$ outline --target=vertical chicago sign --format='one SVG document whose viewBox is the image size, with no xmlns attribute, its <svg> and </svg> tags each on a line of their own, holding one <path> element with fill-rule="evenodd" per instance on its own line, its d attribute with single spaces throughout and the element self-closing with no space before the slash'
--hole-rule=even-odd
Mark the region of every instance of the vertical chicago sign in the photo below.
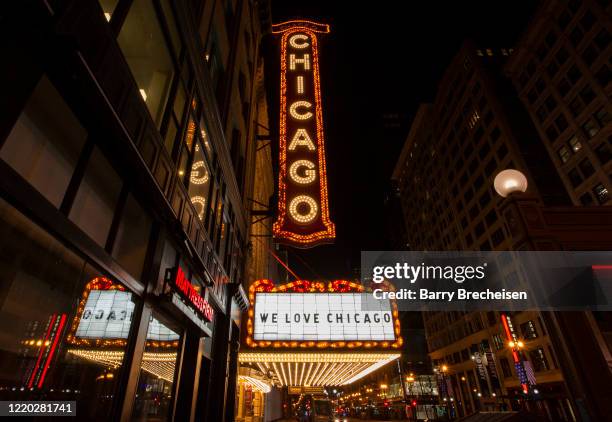
<svg viewBox="0 0 612 422">
<path fill-rule="evenodd" d="M 330 221 L 328 203 L 322 108 L 319 73 L 318 36 L 329 32 L 329 26 L 312 22 L 299 20 L 273 25 L 273 33 L 281 35 L 280 90 L 280 127 L 279 194 L 278 217 L 273 227 L 275 238 L 281 242 L 297 247 L 308 248 L 318 244 L 332 242 L 335 237 L 335 225 Z"/>
</svg>

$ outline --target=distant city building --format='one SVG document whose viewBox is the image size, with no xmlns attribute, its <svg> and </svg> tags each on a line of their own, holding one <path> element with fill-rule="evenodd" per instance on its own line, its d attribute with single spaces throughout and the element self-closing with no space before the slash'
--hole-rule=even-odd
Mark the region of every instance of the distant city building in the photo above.
<svg viewBox="0 0 612 422">
<path fill-rule="evenodd" d="M 612 181 L 612 41 L 610 22 L 610 1 L 579 1 L 548 1 L 544 2 L 521 39 L 516 51 L 508 61 L 506 69 L 548 152 L 574 204 L 579 205 L 592 205 L 609 204 Z"/>
<path fill-rule="evenodd" d="M 568 204 L 569 200 L 559 180 L 550 177 L 556 173 L 532 123 L 519 102 L 513 99 L 512 87 L 502 75 L 502 67 L 509 56 L 477 49 L 467 41 L 452 61 L 439 85 L 434 103 L 420 105 L 393 175 L 402 207 L 407 236 L 406 248 L 413 250 L 509 250 L 511 243 L 510 234 L 497 210 L 502 198 L 494 192 L 493 178 L 501 170 L 511 168 L 518 169 L 528 176 L 530 193 L 549 205 Z M 448 395 L 454 399 L 449 405 L 461 416 L 485 410 L 500 410 L 520 407 L 521 387 L 505 337 L 499 312 L 430 312 L 423 315 L 430 356 L 436 369 L 446 377 L 448 384 Z M 542 400 L 530 403 L 531 411 L 546 415 L 549 420 L 571 420 L 571 411 L 555 351 L 538 312 L 522 312 L 512 315 L 513 324 L 529 343 L 528 358 L 537 379 Z M 489 353 L 494 362 L 496 380 L 484 380 L 474 359 Z"/>
</svg>

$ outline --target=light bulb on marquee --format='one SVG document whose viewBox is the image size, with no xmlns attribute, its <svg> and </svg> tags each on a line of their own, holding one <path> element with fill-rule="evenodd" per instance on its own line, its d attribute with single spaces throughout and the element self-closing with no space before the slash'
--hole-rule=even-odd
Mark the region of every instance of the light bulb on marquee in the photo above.
<svg viewBox="0 0 612 422">
<path fill-rule="evenodd" d="M 320 86 L 318 37 L 329 32 L 329 25 L 303 20 L 297 20 L 273 25 L 273 34 L 279 34 L 281 51 L 280 75 L 279 182 L 278 217 L 273 226 L 274 235 L 277 241 L 297 247 L 311 247 L 321 243 L 331 243 L 335 237 L 335 224 L 330 221 L 328 201 L 322 104 Z"/>
</svg>

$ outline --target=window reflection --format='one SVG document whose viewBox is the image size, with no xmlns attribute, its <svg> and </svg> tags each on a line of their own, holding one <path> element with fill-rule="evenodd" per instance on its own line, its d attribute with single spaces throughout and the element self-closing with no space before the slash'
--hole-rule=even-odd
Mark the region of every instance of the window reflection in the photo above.
<svg viewBox="0 0 612 422">
<path fill-rule="evenodd" d="M 149 110 L 154 121 L 159 128 L 161 124 L 164 110 L 168 97 L 169 90 L 174 73 L 173 64 L 152 2 L 148 0 L 135 0 L 131 6 L 124 23 L 118 36 L 118 42 L 135 79 L 141 94 Z"/>
<path fill-rule="evenodd" d="M 208 204 L 208 197 L 210 189 L 210 170 L 205 157 L 201 143 L 197 142 L 195 145 L 194 157 L 191 169 L 189 183 L 189 195 L 198 215 L 200 221 L 204 222 L 205 217 Z"/>
<path fill-rule="evenodd" d="M 150 319 L 145 350 L 142 361 L 132 419 L 138 421 L 151 421 L 166 420 L 171 412 L 171 403 L 178 346 L 180 338 L 180 328 L 174 324 L 162 319 L 160 315 L 154 314 Z"/>
<path fill-rule="evenodd" d="M 87 133 L 46 76 L 40 80 L 0 151 L 0 157 L 4 160 L 53 204 L 59 208 L 87 136 Z"/>
<path fill-rule="evenodd" d="M 109 420 L 123 359 L 127 338 L 131 327 L 135 298 L 123 285 L 103 276 L 94 268 L 5 202 L 0 201 L 0 295 L 3 299 L 0 308 L 0 400 L 64 400 L 77 401 L 79 418 L 86 420 Z"/>
</svg>

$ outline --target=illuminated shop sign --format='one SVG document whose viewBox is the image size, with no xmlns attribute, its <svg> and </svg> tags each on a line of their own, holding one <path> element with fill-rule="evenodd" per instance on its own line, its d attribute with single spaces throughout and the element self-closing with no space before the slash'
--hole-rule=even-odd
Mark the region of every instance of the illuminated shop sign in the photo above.
<svg viewBox="0 0 612 422">
<path fill-rule="evenodd" d="M 208 303 L 194 287 L 190 280 L 187 279 L 183 271 L 179 266 L 173 271 L 173 275 L 171 279 L 173 285 L 181 295 L 181 296 L 187 300 L 189 304 L 195 308 L 207 321 L 212 321 L 214 313 L 212 306 Z"/>
<path fill-rule="evenodd" d="M 330 243 L 335 237 L 335 226 L 330 220 L 329 216 L 322 109 L 319 73 L 318 34 L 329 33 L 329 26 L 307 21 L 292 21 L 273 25 L 273 32 L 281 35 L 280 92 L 280 123 L 279 138 L 280 142 L 278 218 L 273 227 L 274 236 L 280 241 L 298 247 L 311 247 L 321 243 Z"/>
<path fill-rule="evenodd" d="M 249 317 L 247 323 L 247 345 L 255 347 L 345 347 L 349 348 L 360 347 L 391 347 L 396 348 L 402 345 L 397 309 L 390 300 L 380 300 L 368 301 L 368 295 L 360 284 L 342 280 L 325 283 L 300 280 L 280 286 L 274 286 L 270 280 L 258 280 L 251 286 L 249 300 L 253 305 L 249 310 Z"/>
</svg>

